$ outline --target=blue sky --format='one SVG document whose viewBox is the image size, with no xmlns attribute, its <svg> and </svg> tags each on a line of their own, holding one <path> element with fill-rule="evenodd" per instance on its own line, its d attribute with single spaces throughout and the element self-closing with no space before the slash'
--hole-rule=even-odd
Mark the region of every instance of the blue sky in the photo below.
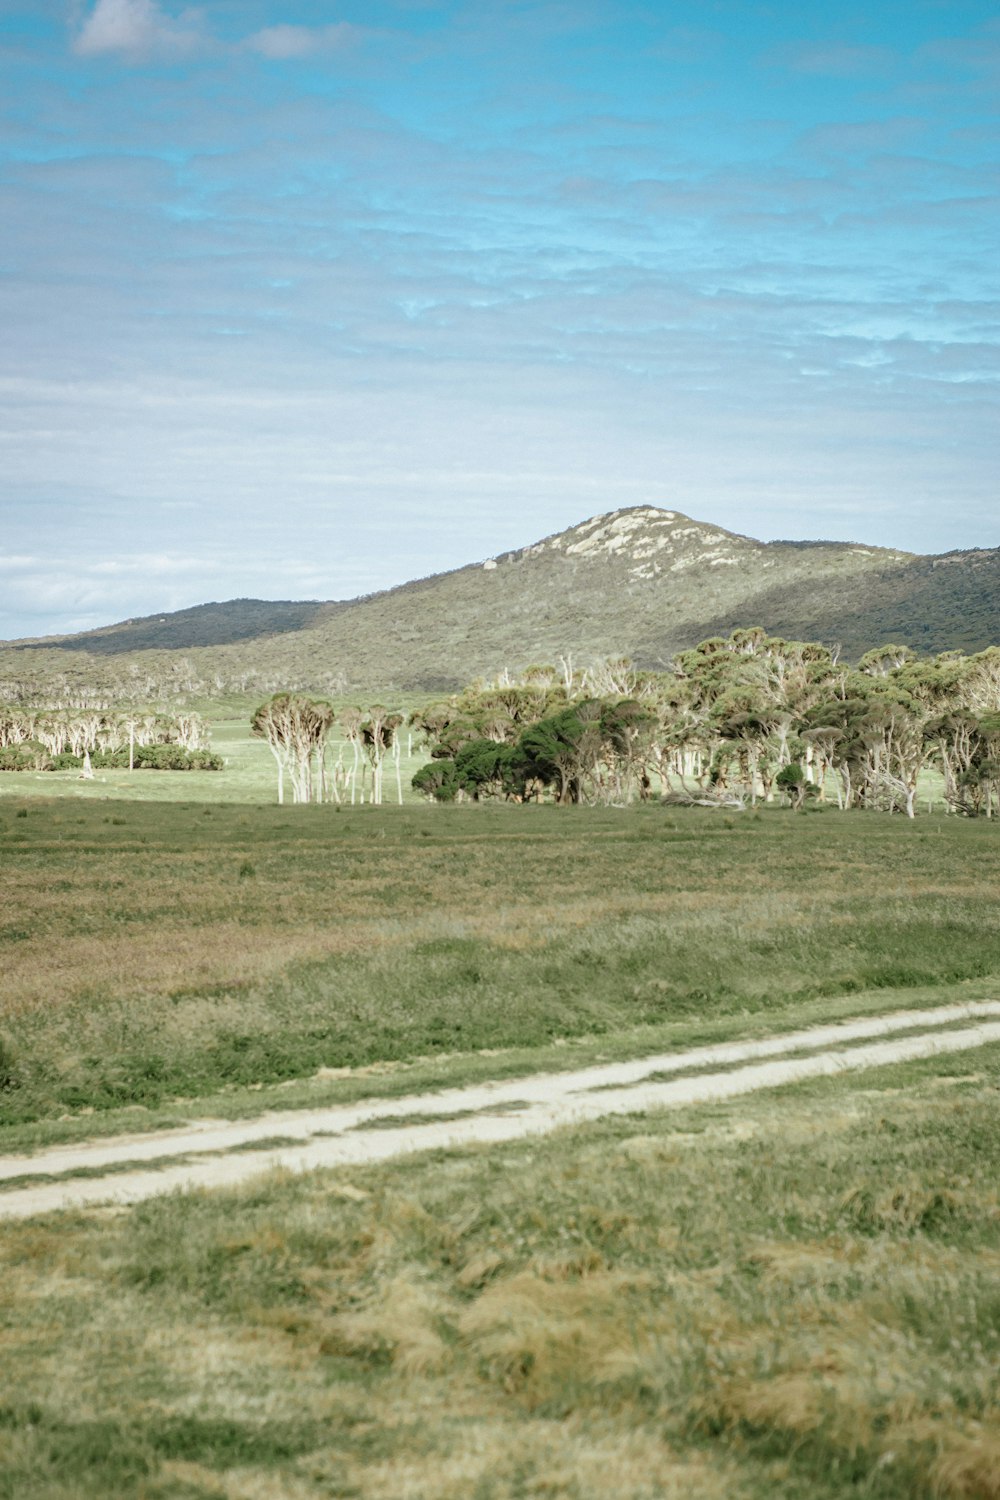
<svg viewBox="0 0 1000 1500">
<path fill-rule="evenodd" d="M 335 5 L 312 1 L 0 0 L 0 637 L 51 633 L 233 596 L 345 598 L 495 554 L 618 506 L 657 503 L 762 539 L 834 537 L 932 552 L 1000 544 L 998 437 L 1000 12 L 974 0 L 880 0 L 879 5 L 585 0 L 381 0 Z"/>
</svg>

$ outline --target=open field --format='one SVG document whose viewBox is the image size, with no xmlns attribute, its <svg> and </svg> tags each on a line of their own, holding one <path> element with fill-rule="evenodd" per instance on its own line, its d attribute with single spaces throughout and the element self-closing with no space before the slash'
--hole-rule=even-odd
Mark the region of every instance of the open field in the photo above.
<svg viewBox="0 0 1000 1500">
<path fill-rule="evenodd" d="M 0 803 L 3 896 L 2 1119 L 9 1126 L 92 1110 L 162 1106 L 232 1092 L 237 1110 L 251 1085 L 276 1085 L 327 1069 L 359 1068 L 496 1049 L 527 1052 L 584 1037 L 626 1053 L 691 1041 L 719 1022 L 798 1025 L 796 1009 L 829 999 L 812 1020 L 849 997 L 852 1009 L 899 1005 L 922 986 L 935 1004 L 942 986 L 961 987 L 955 998 L 990 998 L 989 978 L 1000 973 L 1000 845 L 990 824 L 941 817 L 913 823 L 872 814 L 767 812 L 726 818 L 700 809 L 597 810 L 499 806 L 397 809 L 36 801 Z"/>
<path fill-rule="evenodd" d="M 378 1167 L 263 1179 L 235 1192 L 157 1198 L 127 1212 L 94 1210 L 4 1226 L 0 1299 L 6 1360 L 19 1376 L 0 1404 L 0 1496 L 15 1500 L 316 1500 L 349 1495 L 372 1500 L 607 1500 L 771 1500 L 835 1500 L 860 1493 L 878 1500 L 988 1500 L 1000 1493 L 996 1110 L 1000 1046 L 674 1112 L 615 1118 L 534 1141 L 485 1150 L 438 1152 Z"/>
<path fill-rule="evenodd" d="M 659 1113 L 637 1094 L 636 1113 L 486 1148 L 436 1148 L 398 1162 L 261 1178 L 223 1193 L 160 1196 L 129 1209 L 85 1208 L 4 1225 L 0 1248 L 1 1361 L 19 1380 L 0 1400 L 0 1500 L 306 1500 L 353 1495 L 368 1500 L 641 1500 L 764 1497 L 992 1500 L 1000 1494 L 996 1106 L 1000 1045 Z M 654 1086 L 662 1054 L 844 1019 L 1000 1000 L 1000 845 L 986 821 L 772 810 L 729 816 L 702 809 L 515 807 L 275 807 L 263 777 L 259 801 L 176 801 L 182 776 L 134 780 L 171 786 L 165 801 L 7 794 L 1 801 L 0 1153 L 289 1110 L 357 1103 L 373 1138 L 429 1124 L 404 1096 L 481 1081 L 530 1094 L 533 1075 L 646 1057 Z M 256 1144 L 280 1144 L 288 1117 L 260 1119 Z"/>
<path fill-rule="evenodd" d="M 226 761 L 223 771 L 158 772 L 96 769 L 93 781 L 82 780 L 76 770 L 0 774 L 0 806 L 5 799 L 43 798 L 87 803 L 114 800 L 153 802 L 195 801 L 209 803 L 276 803 L 276 778 L 275 763 L 264 740 L 251 737 L 249 725 L 257 700 L 248 699 L 242 706 L 231 705 L 230 716 L 221 717 L 202 705 L 211 729 L 211 749 Z M 403 730 L 400 767 L 404 804 L 418 804 L 421 799 L 409 786 L 413 773 L 428 761 L 428 754 Z M 332 767 L 340 754 L 348 767 L 353 759 L 350 745 L 334 731 L 328 742 L 328 764 Z M 397 788 L 391 758 L 385 765 L 385 801 L 397 804 Z M 422 700 L 410 693 L 405 699 L 407 713 Z M 334 699 L 337 708 L 347 704 Z"/>
</svg>

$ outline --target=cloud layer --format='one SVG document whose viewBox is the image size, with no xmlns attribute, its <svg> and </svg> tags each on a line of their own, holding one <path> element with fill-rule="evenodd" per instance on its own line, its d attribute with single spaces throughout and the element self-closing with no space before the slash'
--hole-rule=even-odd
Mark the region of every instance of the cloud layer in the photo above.
<svg viewBox="0 0 1000 1500">
<path fill-rule="evenodd" d="M 7 52 L 9 106 L 0 116 L 0 459 L 4 545 L 33 568 L 9 573 L 0 634 L 32 633 L 243 593 L 347 596 L 516 546 L 614 505 L 658 502 L 758 536 L 843 536 L 926 551 L 997 543 L 997 137 L 990 86 L 1000 35 L 986 5 L 881 7 L 877 16 L 817 23 L 733 3 L 652 9 L 608 3 L 357 4 L 206 0 L 197 10 L 155 0 L 97 0 L 60 36 L 40 0 L 25 0 Z"/>
<path fill-rule="evenodd" d="M 176 19 L 167 14 L 154 0 L 98 0 L 93 11 L 87 16 L 74 40 L 74 50 L 82 57 L 95 57 L 105 54 L 119 54 L 136 64 L 150 58 L 181 58 L 198 50 L 205 41 L 204 21 L 200 11 L 185 9 Z"/>
</svg>

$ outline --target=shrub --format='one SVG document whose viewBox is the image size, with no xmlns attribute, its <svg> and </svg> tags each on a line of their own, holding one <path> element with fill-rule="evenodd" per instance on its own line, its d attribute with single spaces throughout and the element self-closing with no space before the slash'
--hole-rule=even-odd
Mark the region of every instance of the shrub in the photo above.
<svg viewBox="0 0 1000 1500">
<path fill-rule="evenodd" d="M 17 1069 L 15 1055 L 9 1044 L 0 1036 L 0 1093 L 13 1091 L 19 1086 L 20 1082 Z"/>
<path fill-rule="evenodd" d="M 142 770 L 222 770 L 224 763 L 222 758 L 206 750 L 190 751 L 177 744 L 155 744 L 135 747 L 134 755 L 135 768 Z"/>
<path fill-rule="evenodd" d="M 44 746 L 36 741 L 26 741 L 16 745 L 0 747 L 0 771 L 35 771 L 49 769 L 52 763 L 49 753 Z"/>
<path fill-rule="evenodd" d="M 411 779 L 411 784 L 413 788 L 427 797 L 439 802 L 454 801 L 459 785 L 454 759 L 446 758 L 434 760 L 417 771 Z"/>
</svg>

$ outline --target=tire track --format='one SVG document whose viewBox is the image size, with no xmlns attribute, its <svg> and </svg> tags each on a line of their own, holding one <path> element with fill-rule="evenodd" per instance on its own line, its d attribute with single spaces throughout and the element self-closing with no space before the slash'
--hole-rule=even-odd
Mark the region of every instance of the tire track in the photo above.
<svg viewBox="0 0 1000 1500">
<path fill-rule="evenodd" d="M 51 1211 L 106 1203 L 128 1204 L 178 1188 L 232 1187 L 267 1170 L 301 1171 L 358 1166 L 424 1150 L 500 1143 L 615 1114 L 681 1106 L 734 1096 L 805 1079 L 971 1049 L 1000 1039 L 1000 1002 L 981 1002 L 919 1011 L 906 1011 L 798 1031 L 757 1041 L 726 1043 L 561 1073 L 537 1075 L 405 1097 L 309 1111 L 273 1112 L 251 1122 L 200 1121 L 176 1130 L 102 1140 L 0 1159 L 0 1181 L 27 1175 L 127 1167 L 105 1176 L 71 1177 L 0 1192 L 0 1218 L 20 1218 Z M 290 1144 L 266 1146 L 275 1136 L 300 1138 Z M 140 1164 L 184 1156 L 158 1169 Z M 424 1122 L 411 1118 L 422 1113 L 434 1117 Z M 662 1075 L 682 1072 L 688 1076 L 665 1079 Z"/>
</svg>

